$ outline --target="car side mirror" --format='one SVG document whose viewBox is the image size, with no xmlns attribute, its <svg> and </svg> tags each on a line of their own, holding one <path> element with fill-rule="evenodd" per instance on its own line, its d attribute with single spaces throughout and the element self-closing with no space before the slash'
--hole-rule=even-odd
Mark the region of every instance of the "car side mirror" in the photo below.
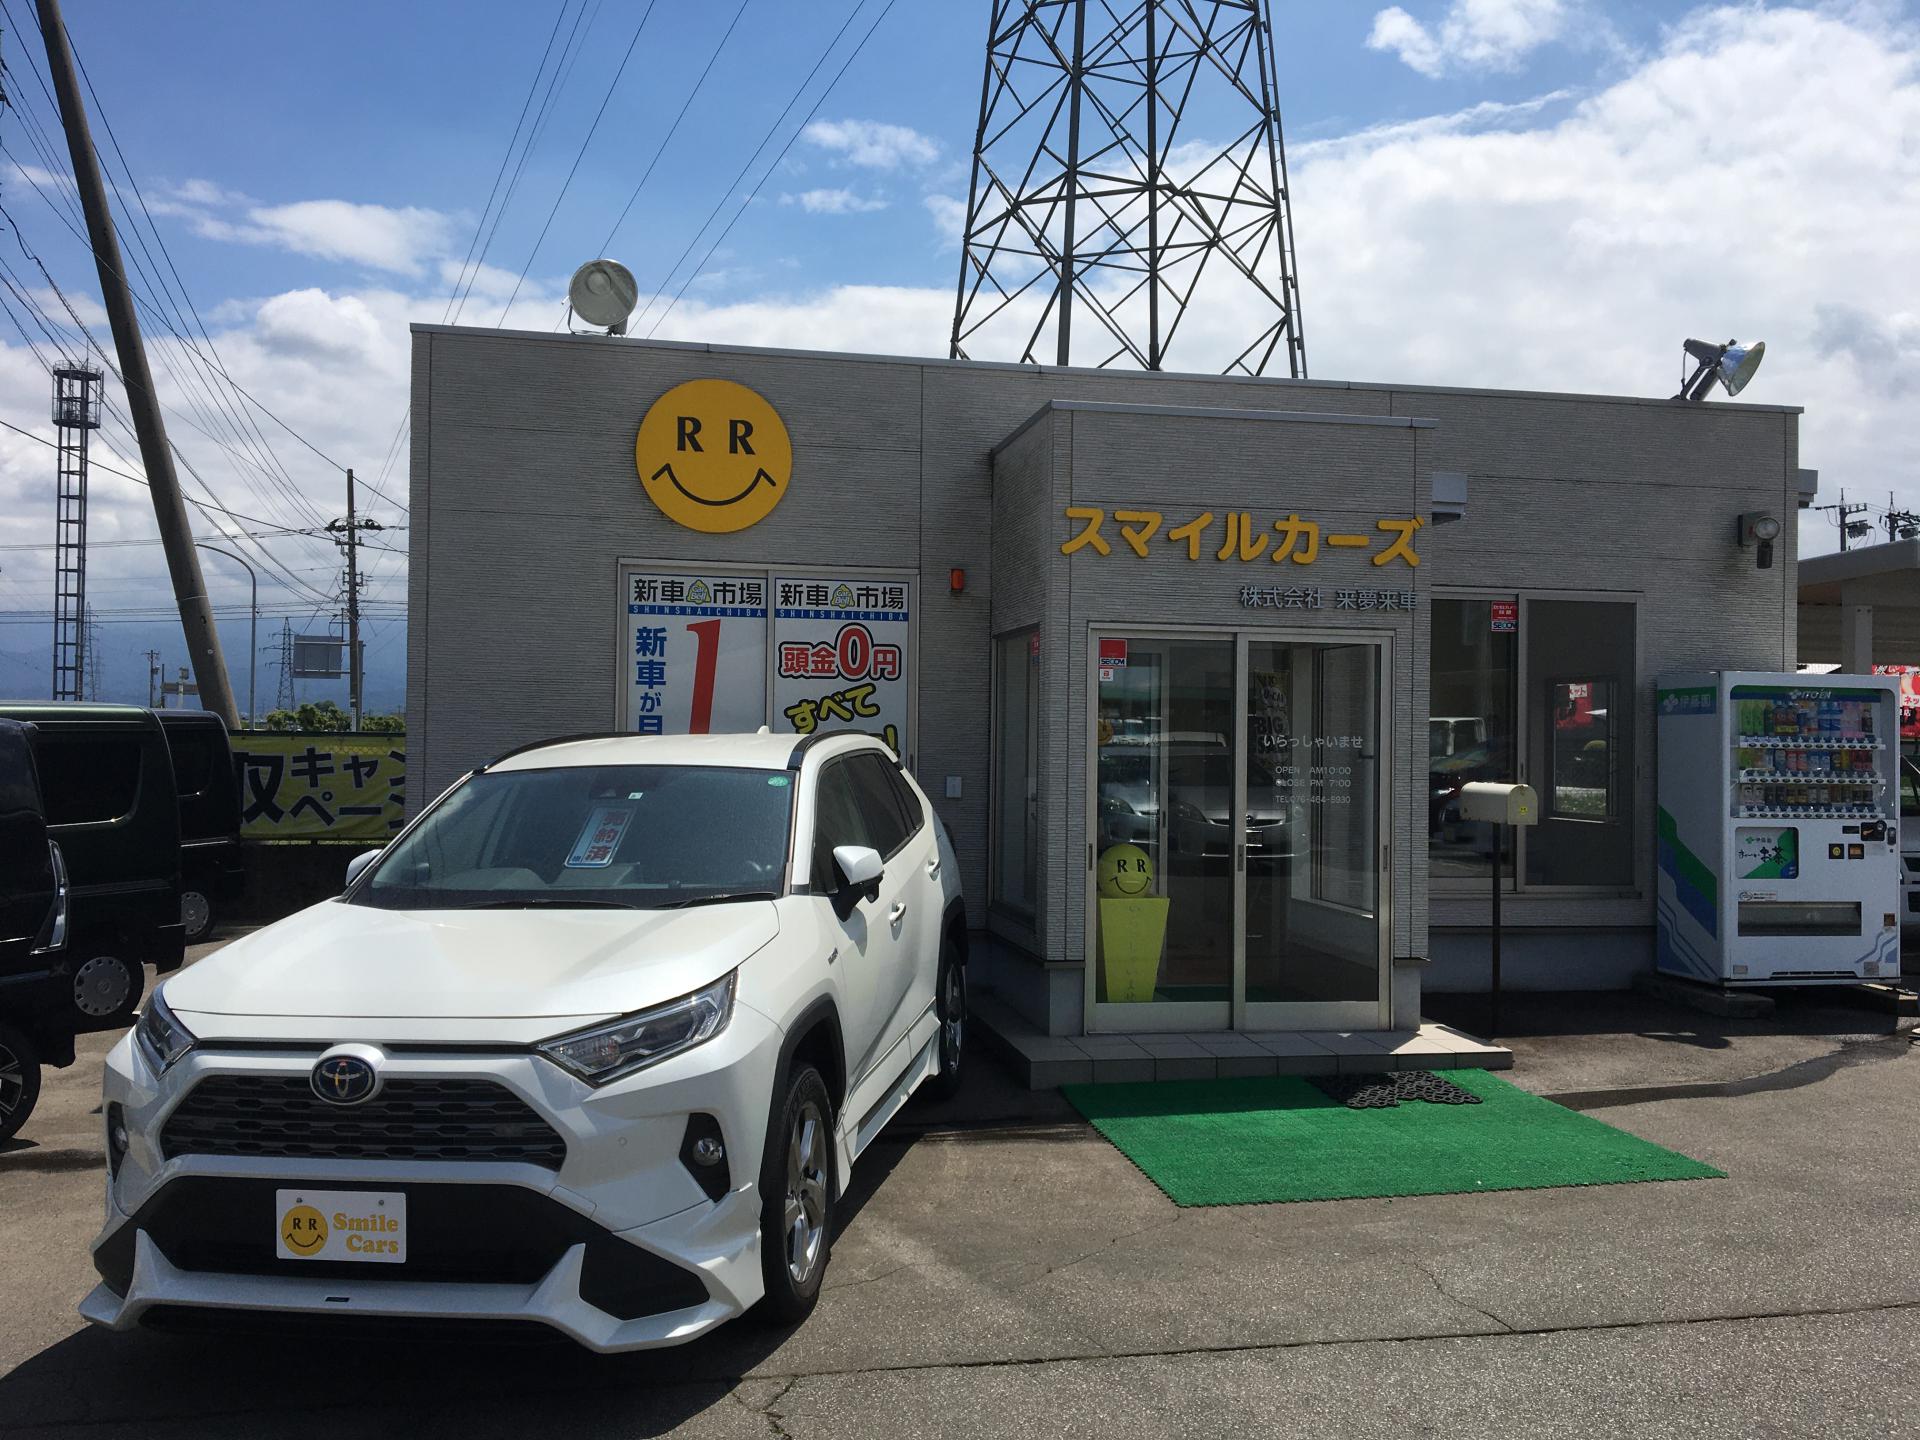
<svg viewBox="0 0 1920 1440">
<path fill-rule="evenodd" d="M 883 860 L 877 850 L 867 846 L 844 845 L 833 849 L 834 862 L 842 880 L 842 894 L 859 896 L 870 900 L 877 899 L 884 870 Z"/>
<path fill-rule="evenodd" d="M 344 888 L 351 888 L 380 855 L 384 852 L 377 848 L 359 853 L 349 862 L 345 874 Z"/>
</svg>

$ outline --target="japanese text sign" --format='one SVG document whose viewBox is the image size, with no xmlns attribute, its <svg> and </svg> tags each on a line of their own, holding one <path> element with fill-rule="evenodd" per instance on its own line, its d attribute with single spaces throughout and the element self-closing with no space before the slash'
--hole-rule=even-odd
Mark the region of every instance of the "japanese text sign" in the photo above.
<svg viewBox="0 0 1920 1440">
<path fill-rule="evenodd" d="M 852 729 L 881 734 L 896 751 L 904 754 L 907 738 L 911 585 L 907 581 L 776 575 L 774 579 L 774 727 L 808 735 L 816 730 Z"/>
<path fill-rule="evenodd" d="M 404 825 L 405 736 L 389 734 L 249 731 L 232 735 L 232 750 L 242 798 L 242 836 L 249 840 L 330 840 L 383 844 Z"/>
<path fill-rule="evenodd" d="M 763 575 L 630 573 L 627 577 L 627 612 L 623 660 L 627 693 L 627 728 L 641 734 L 693 734 L 752 731 L 764 722 L 767 581 Z"/>
<path fill-rule="evenodd" d="M 1326 549 L 1367 552 L 1374 567 L 1400 563 L 1416 568 L 1420 562 L 1414 547 L 1414 534 L 1425 523 L 1418 518 L 1383 518 L 1375 521 L 1370 532 L 1324 534 L 1320 525 L 1295 513 L 1270 521 L 1247 511 L 1230 511 L 1219 517 L 1210 510 L 1173 524 L 1164 512 L 1139 508 L 1107 510 L 1095 507 L 1067 506 L 1063 515 L 1076 527 L 1059 548 L 1064 556 L 1083 551 L 1102 558 L 1116 553 L 1115 540 L 1135 557 L 1146 558 L 1152 553 L 1156 536 L 1163 551 L 1191 560 L 1314 564 Z"/>
</svg>

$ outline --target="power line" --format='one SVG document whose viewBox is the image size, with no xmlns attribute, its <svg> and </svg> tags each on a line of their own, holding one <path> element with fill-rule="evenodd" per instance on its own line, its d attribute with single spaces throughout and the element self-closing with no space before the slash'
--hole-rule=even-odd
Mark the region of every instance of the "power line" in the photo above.
<svg viewBox="0 0 1920 1440">
<path fill-rule="evenodd" d="M 890 12 L 898 0 L 888 0 L 874 21 L 815 102 L 813 106 L 762 176 L 761 183 L 775 170 L 809 123 Z M 752 202 L 756 192 L 750 191 L 739 209 L 707 250 L 700 263 L 682 284 L 679 290 L 648 331 L 648 338 L 652 337 L 694 281 L 705 268 L 715 252 Z"/>
<path fill-rule="evenodd" d="M 742 0 L 740 5 L 709 58 L 671 125 L 657 147 L 646 168 L 598 251 L 602 255 L 608 255 L 613 240 L 678 129 L 752 0 Z"/>
<path fill-rule="evenodd" d="M 867 1 L 856 0 L 852 8 L 809 71 L 734 178 L 722 191 L 720 197 L 668 271 L 661 284 L 650 293 L 647 304 L 633 323 L 633 329 L 646 319 L 659 293 L 663 292 L 723 208 L 838 45 Z"/>
<path fill-rule="evenodd" d="M 533 263 L 594 135 L 658 0 L 648 0 L 648 4 L 577 152 L 572 164 L 501 313 L 499 324 L 503 323 Z"/>
</svg>

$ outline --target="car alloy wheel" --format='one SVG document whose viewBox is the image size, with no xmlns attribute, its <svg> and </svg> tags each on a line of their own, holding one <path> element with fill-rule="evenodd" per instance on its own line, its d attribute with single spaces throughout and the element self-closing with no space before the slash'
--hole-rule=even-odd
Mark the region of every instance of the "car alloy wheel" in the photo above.
<svg viewBox="0 0 1920 1440">
<path fill-rule="evenodd" d="M 829 1213 L 828 1198 L 827 1124 L 818 1104 L 809 1097 L 797 1107 L 788 1144 L 787 1185 L 783 1211 L 788 1272 L 796 1289 L 808 1287 L 822 1259 Z"/>
<path fill-rule="evenodd" d="M 943 1073 L 958 1073 L 964 1052 L 965 1029 L 967 1013 L 964 966 L 950 962 L 946 966 L 941 1008 Z"/>
<path fill-rule="evenodd" d="M 81 1012 L 89 1017 L 100 1018 L 112 1015 L 126 1003 L 132 987 L 132 979 L 127 967 L 121 960 L 110 956 L 95 956 L 84 962 L 74 974 L 73 985 L 74 1004 Z"/>
<path fill-rule="evenodd" d="M 22 1033 L 10 1025 L 0 1024 L 0 1142 L 9 1139 L 23 1126 L 37 1104 L 40 1090 L 40 1063 L 32 1042 Z"/>
</svg>

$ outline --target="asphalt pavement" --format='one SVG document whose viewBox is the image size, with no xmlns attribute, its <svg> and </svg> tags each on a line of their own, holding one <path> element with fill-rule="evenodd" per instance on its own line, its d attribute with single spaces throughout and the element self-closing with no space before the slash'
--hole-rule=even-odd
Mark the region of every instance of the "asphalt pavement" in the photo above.
<svg viewBox="0 0 1920 1440">
<path fill-rule="evenodd" d="M 821 1306 L 797 1331 L 739 1322 L 679 1351 L 601 1358 L 568 1347 L 404 1343 L 337 1332 L 112 1335 L 84 1327 L 72 1309 L 93 1282 L 85 1248 L 99 1222 L 102 1178 L 94 1090 L 108 1036 L 89 1041 L 81 1065 L 50 1076 L 42 1111 L 0 1160 L 0 1436 L 489 1436 L 922 1436 L 1920 1435 L 1920 1272 L 1909 1257 L 1920 1211 L 1920 1057 L 1890 1017 L 1808 996 L 1764 1022 L 1729 1022 L 1620 997 L 1509 997 L 1515 1081 L 1727 1170 L 1728 1180 L 1180 1211 L 1051 1095 L 1029 1096 L 982 1066 L 953 1106 L 909 1110 L 856 1171 Z"/>
</svg>

